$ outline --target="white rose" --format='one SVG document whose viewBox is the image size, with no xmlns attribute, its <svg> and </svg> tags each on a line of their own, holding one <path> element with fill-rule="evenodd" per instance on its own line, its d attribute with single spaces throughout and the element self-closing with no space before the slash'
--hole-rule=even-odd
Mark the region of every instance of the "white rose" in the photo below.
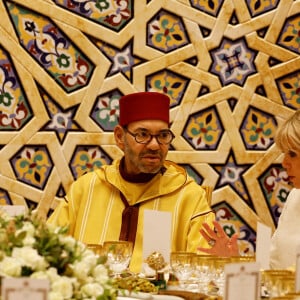
<svg viewBox="0 0 300 300">
<path fill-rule="evenodd" d="M 27 234 L 23 240 L 23 245 L 26 246 L 32 246 L 35 242 L 34 233 L 35 235 L 35 228 L 33 224 L 29 222 L 24 222 L 22 228 L 17 230 L 15 234 L 17 236 L 19 233 L 24 232 Z"/>
<path fill-rule="evenodd" d="M 14 248 L 12 253 L 12 257 L 20 261 L 20 262 L 23 266 L 27 266 L 34 270 L 38 271 L 39 270 L 45 270 L 48 265 L 48 264 L 44 258 L 38 254 L 37 250 L 30 247 L 24 247 L 20 248 Z"/>
<path fill-rule="evenodd" d="M 73 248 L 75 255 L 84 255 L 82 256 L 86 255 L 84 253 L 87 249 L 86 250 L 86 245 L 79 241 L 76 241 L 76 245 Z M 93 253 L 95 256 L 94 252 Z"/>
<path fill-rule="evenodd" d="M 67 249 L 74 249 L 76 245 L 76 241 L 73 237 L 69 236 L 59 236 L 59 240 L 61 244 L 65 245 Z"/>
<path fill-rule="evenodd" d="M 26 246 L 30 246 L 32 247 L 35 243 L 36 241 L 34 237 L 30 236 L 26 236 L 23 241 L 23 245 Z"/>
<path fill-rule="evenodd" d="M 4 257 L 4 258 L 0 263 L 0 274 L 4 276 L 19 277 L 21 274 L 22 265 L 21 264 L 19 261 L 11 257 Z"/>
<path fill-rule="evenodd" d="M 37 271 L 39 272 L 35 272 L 30 275 L 31 278 L 38 279 L 49 279 L 47 273 L 44 271 Z"/>
<path fill-rule="evenodd" d="M 30 222 L 24 222 L 23 224 L 22 231 L 25 231 L 28 236 L 32 236 L 33 237 L 35 233 L 35 229 L 34 225 Z"/>
<path fill-rule="evenodd" d="M 52 281 L 51 288 L 52 292 L 61 294 L 63 300 L 64 299 L 69 299 L 72 297 L 73 293 L 73 281 L 77 279 L 73 278 L 69 278 L 64 276 L 60 276 L 62 277 L 58 277 L 53 283 Z"/>
<path fill-rule="evenodd" d="M 103 265 L 100 264 L 96 266 L 93 271 L 92 274 L 96 281 L 102 283 L 106 283 L 108 280 L 109 279 L 108 272 L 107 268 Z"/>
<path fill-rule="evenodd" d="M 64 300 L 63 296 L 59 293 L 58 292 L 50 291 L 48 295 L 49 296 L 49 300 Z"/>
<path fill-rule="evenodd" d="M 82 261 L 77 263 L 76 263 L 72 266 L 74 274 L 78 279 L 85 281 L 87 281 L 87 277 L 88 278 L 91 271 L 91 268 L 89 264 L 84 261 Z"/>
<path fill-rule="evenodd" d="M 96 297 L 102 295 L 104 291 L 103 287 L 99 284 L 97 283 L 89 283 L 82 286 L 81 291 L 83 294 L 83 296 L 92 297 Z"/>
<path fill-rule="evenodd" d="M 82 261 L 83 261 L 87 264 L 92 268 L 96 266 L 97 264 L 98 258 L 93 251 L 84 251 L 82 255 Z"/>
<path fill-rule="evenodd" d="M 94 250 L 87 248 L 86 247 L 84 244 L 84 248 L 80 251 L 81 255 L 83 258 L 92 256 L 97 257 L 98 260 L 98 256 L 99 255 L 95 254 Z"/>
<path fill-rule="evenodd" d="M 56 279 L 60 277 L 57 272 L 57 269 L 53 267 L 52 267 L 48 269 L 47 268 L 46 273 L 51 282 L 54 282 Z"/>
</svg>

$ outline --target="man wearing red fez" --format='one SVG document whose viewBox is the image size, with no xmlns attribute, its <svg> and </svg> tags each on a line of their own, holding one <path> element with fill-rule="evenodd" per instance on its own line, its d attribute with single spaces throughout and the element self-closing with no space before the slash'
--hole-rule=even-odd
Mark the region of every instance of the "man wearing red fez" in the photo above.
<svg viewBox="0 0 300 300">
<path fill-rule="evenodd" d="M 107 240 L 129 240 L 133 242 L 134 246 L 130 267 L 132 272 L 140 272 L 143 261 L 143 228 L 144 210 L 156 210 L 172 213 L 172 232 L 171 251 L 189 251 L 196 252 L 198 246 L 207 246 L 207 241 L 198 233 L 204 223 L 212 224 L 215 216 L 208 204 L 204 189 L 188 176 L 187 172 L 181 167 L 172 162 L 166 160 L 169 147 L 175 136 L 170 129 L 169 114 L 170 99 L 167 95 L 154 92 L 138 92 L 121 97 L 119 104 L 119 123 L 114 130 L 114 135 L 117 146 L 125 153 L 121 158 L 114 161 L 112 165 L 105 165 L 95 171 L 83 175 L 74 182 L 66 196 L 66 201 L 60 203 L 48 221 L 59 226 L 69 226 L 71 234 L 77 239 L 87 244 L 102 244 Z"/>
</svg>

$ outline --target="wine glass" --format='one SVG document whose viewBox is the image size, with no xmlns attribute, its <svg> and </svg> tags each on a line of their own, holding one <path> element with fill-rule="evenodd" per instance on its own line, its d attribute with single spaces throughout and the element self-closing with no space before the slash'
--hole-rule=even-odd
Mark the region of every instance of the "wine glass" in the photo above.
<svg viewBox="0 0 300 300">
<path fill-rule="evenodd" d="M 171 270 L 173 273 L 177 278 L 179 282 L 179 286 L 184 290 L 188 289 L 189 286 L 192 282 L 192 276 L 195 270 L 194 266 L 195 266 L 194 258 L 195 254 L 196 253 L 181 251 L 177 251 L 179 252 L 172 252 L 171 255 L 170 260 L 170 264 Z"/>
<path fill-rule="evenodd" d="M 209 283 L 212 281 L 213 268 L 214 261 L 214 257 L 210 255 L 204 255 L 196 254 L 194 258 L 195 262 L 195 273 L 194 273 L 196 280 L 198 284 L 198 291 L 201 293 L 208 294 Z"/>
<path fill-rule="evenodd" d="M 133 246 L 132 242 L 126 241 L 105 241 L 103 245 L 103 251 L 105 254 L 107 258 L 107 262 L 106 262 L 111 272 L 112 277 L 121 277 L 121 275 L 128 267 L 132 256 Z"/>
</svg>

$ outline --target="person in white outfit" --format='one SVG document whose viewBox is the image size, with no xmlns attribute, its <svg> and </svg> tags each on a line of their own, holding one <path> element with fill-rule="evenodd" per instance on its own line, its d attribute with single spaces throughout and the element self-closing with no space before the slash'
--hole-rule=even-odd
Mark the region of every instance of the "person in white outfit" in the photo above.
<svg viewBox="0 0 300 300">
<path fill-rule="evenodd" d="M 297 110 L 290 118 L 286 120 L 276 133 L 275 142 L 278 147 L 282 151 L 284 156 L 282 164 L 286 171 L 290 182 L 294 187 L 290 192 L 284 205 L 283 210 L 279 218 L 278 224 L 271 241 L 270 256 L 270 268 L 275 269 L 279 269 L 294 268 L 296 261 L 296 252 L 298 245 L 300 248 L 300 158 L 300 110 Z M 238 255 L 239 253 L 237 241 L 238 233 L 234 234 L 231 238 L 227 236 L 222 227 L 219 223 L 215 221 L 215 230 L 211 229 L 207 224 L 203 224 L 203 229 L 200 230 L 201 235 L 206 239 L 212 248 L 205 248 L 199 247 L 198 250 L 213 255 L 227 256 Z"/>
<path fill-rule="evenodd" d="M 294 187 L 289 194 L 284 206 L 278 222 L 278 225 L 272 237 L 271 243 L 270 266 L 273 269 L 284 269 L 294 267 L 296 262 L 296 253 L 297 247 L 300 247 L 300 235 L 299 231 L 300 225 L 300 110 L 298 110 L 279 129 L 276 136 L 276 144 L 282 151 L 284 155 L 282 165 L 286 170 L 289 180 L 293 185 Z"/>
</svg>

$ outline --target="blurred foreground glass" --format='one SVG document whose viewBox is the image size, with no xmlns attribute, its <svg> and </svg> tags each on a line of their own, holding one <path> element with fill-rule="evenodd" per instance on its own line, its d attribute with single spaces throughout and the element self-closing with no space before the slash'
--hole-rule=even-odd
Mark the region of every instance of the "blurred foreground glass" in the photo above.
<svg viewBox="0 0 300 300">
<path fill-rule="evenodd" d="M 292 293 L 295 292 L 295 274 L 293 271 L 287 270 L 265 270 L 261 271 L 261 280 L 262 284 L 265 288 L 270 298 L 272 299 L 276 297 L 281 297 L 287 295 L 288 293 Z"/>
<path fill-rule="evenodd" d="M 246 256 L 231 256 L 230 259 L 231 263 L 239 263 L 254 262 L 256 261 L 256 257 L 254 256 L 250 256 L 244 255 Z"/>
<path fill-rule="evenodd" d="M 120 277 L 123 272 L 127 270 L 132 256 L 133 246 L 132 242 L 126 241 L 105 241 L 103 245 L 103 252 L 107 257 L 107 265 L 109 268 L 112 274 L 110 275 L 113 277 Z"/>
<path fill-rule="evenodd" d="M 294 297 L 292 299 L 296 300 L 300 300 L 300 292 L 290 292 L 292 293 L 288 293 L 284 296 L 287 297 Z"/>
<path fill-rule="evenodd" d="M 170 264 L 171 272 L 175 275 L 178 280 L 179 284 L 179 288 L 183 290 L 188 290 L 190 285 L 193 283 L 192 278 L 195 268 L 195 263 L 194 259 L 193 259 L 196 254 L 191 252 L 179 251 L 177 252 L 171 252 L 170 259 Z"/>
<path fill-rule="evenodd" d="M 273 300 L 299 300 L 300 298 L 299 296 L 287 295 L 283 296 L 275 297 L 270 298 Z"/>
</svg>

